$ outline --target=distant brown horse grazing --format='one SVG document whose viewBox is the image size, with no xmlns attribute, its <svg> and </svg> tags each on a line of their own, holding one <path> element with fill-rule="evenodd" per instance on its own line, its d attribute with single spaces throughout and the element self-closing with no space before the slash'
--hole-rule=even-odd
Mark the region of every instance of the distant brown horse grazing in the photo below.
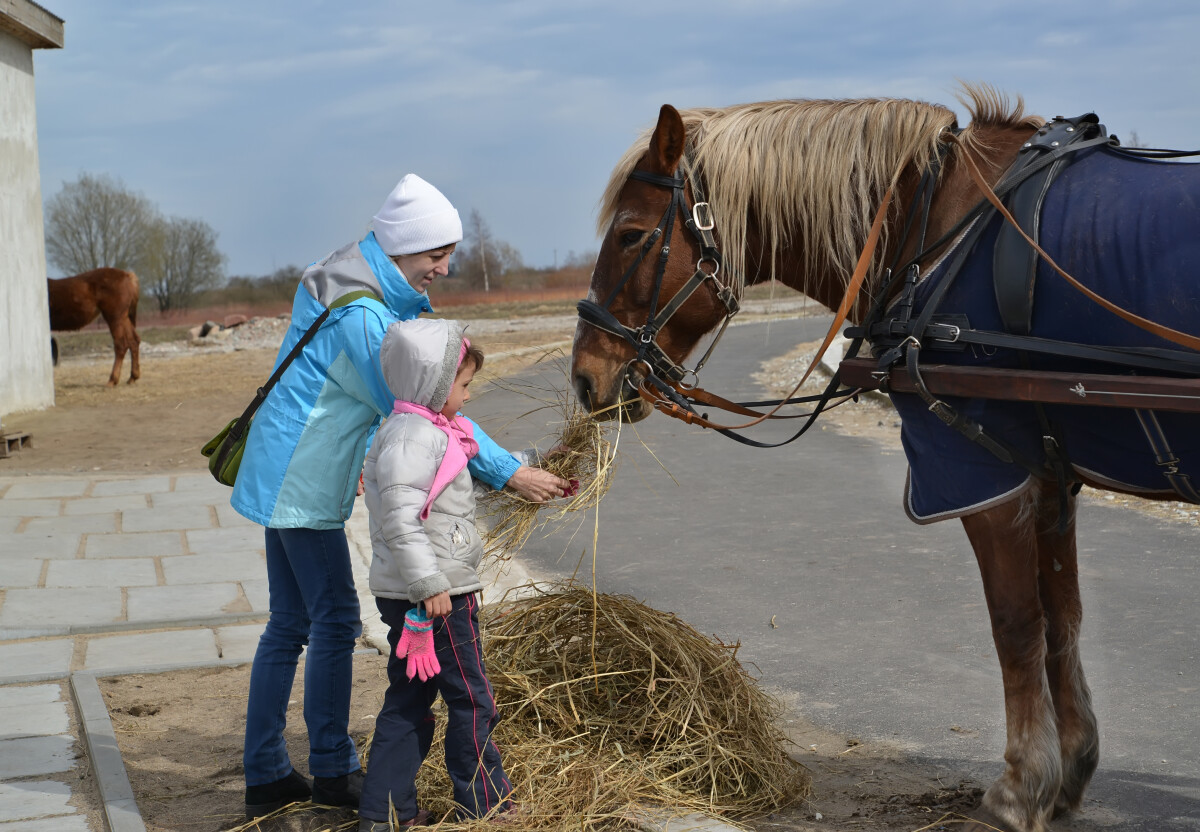
<svg viewBox="0 0 1200 832">
<path fill-rule="evenodd" d="M 131 353 L 130 384 L 140 377 L 139 352 L 140 338 L 135 329 L 139 289 L 139 280 L 133 272 L 110 268 L 101 268 L 70 277 L 48 280 L 50 327 L 52 331 L 70 331 L 82 329 L 102 315 L 112 334 L 115 356 L 108 386 L 118 385 L 125 353 Z"/>
</svg>

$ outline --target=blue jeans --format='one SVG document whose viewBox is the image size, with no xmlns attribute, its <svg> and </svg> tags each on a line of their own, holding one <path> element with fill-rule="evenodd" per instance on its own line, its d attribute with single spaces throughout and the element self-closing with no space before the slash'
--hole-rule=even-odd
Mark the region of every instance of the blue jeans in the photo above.
<svg viewBox="0 0 1200 832">
<path fill-rule="evenodd" d="M 361 617 L 344 530 L 265 529 L 270 618 L 259 641 L 251 672 L 244 751 L 244 771 L 247 786 L 268 784 L 287 776 L 292 769 L 283 736 L 288 705 L 300 652 L 306 645 L 304 715 L 310 745 L 309 772 L 312 776 L 337 777 L 359 769 L 356 748 L 348 730 L 354 647 L 361 630 Z"/>
</svg>

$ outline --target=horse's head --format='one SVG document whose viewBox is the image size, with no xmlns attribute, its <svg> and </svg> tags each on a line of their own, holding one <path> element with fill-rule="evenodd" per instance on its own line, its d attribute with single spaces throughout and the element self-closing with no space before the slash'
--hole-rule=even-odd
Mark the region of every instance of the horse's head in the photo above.
<svg viewBox="0 0 1200 832">
<path fill-rule="evenodd" d="M 685 150 L 685 124 L 678 111 L 664 104 L 648 146 L 612 202 L 612 220 L 604 234 L 587 300 L 582 301 L 572 356 L 572 380 L 580 402 L 598 418 L 615 418 L 620 409 L 623 418 L 635 422 L 648 416 L 653 407 L 638 396 L 638 386 L 651 374 L 668 381 L 683 381 L 689 374 L 679 363 L 737 306 L 732 294 L 717 281 L 720 264 L 706 202 L 695 208 L 695 182 L 687 180 L 680 166 Z"/>
</svg>

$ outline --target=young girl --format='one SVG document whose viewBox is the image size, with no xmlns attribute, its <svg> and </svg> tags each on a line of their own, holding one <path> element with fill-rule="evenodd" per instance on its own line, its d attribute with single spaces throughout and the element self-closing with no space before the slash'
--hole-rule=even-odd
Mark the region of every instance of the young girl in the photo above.
<svg viewBox="0 0 1200 832">
<path fill-rule="evenodd" d="M 448 711 L 445 758 L 461 820 L 511 810 L 511 786 L 491 737 L 497 718 L 492 689 L 484 671 L 477 613 L 482 583 L 477 572 L 484 546 L 475 524 L 475 484 L 465 465 L 477 451 L 471 423 L 457 412 L 470 397 L 467 387 L 483 362 L 483 354 L 463 337 L 462 326 L 455 321 L 420 319 L 391 324 L 381 346 L 380 361 L 385 381 L 396 396 L 394 411 L 378 431 L 365 463 L 364 482 L 373 546 L 370 585 L 383 620 L 390 628 L 389 686 L 378 718 L 360 804 L 360 830 L 387 830 L 390 805 L 403 825 L 424 825 L 429 815 L 416 806 L 415 778 L 432 742 L 435 722 L 430 707 L 440 691 Z"/>
</svg>

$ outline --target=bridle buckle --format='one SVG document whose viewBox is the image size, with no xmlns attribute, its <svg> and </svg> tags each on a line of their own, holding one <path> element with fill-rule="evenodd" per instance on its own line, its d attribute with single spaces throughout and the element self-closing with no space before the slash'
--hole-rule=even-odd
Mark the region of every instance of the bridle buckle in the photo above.
<svg viewBox="0 0 1200 832">
<path fill-rule="evenodd" d="M 725 305 L 727 312 L 727 317 L 731 317 L 737 314 L 740 310 L 740 303 L 731 287 L 727 286 L 721 286 L 717 291 L 718 299 Z"/>
<path fill-rule="evenodd" d="M 711 231 L 714 227 L 714 221 L 710 206 L 708 202 L 698 202 L 694 204 L 692 211 L 692 219 L 697 229 L 701 231 Z"/>
</svg>

